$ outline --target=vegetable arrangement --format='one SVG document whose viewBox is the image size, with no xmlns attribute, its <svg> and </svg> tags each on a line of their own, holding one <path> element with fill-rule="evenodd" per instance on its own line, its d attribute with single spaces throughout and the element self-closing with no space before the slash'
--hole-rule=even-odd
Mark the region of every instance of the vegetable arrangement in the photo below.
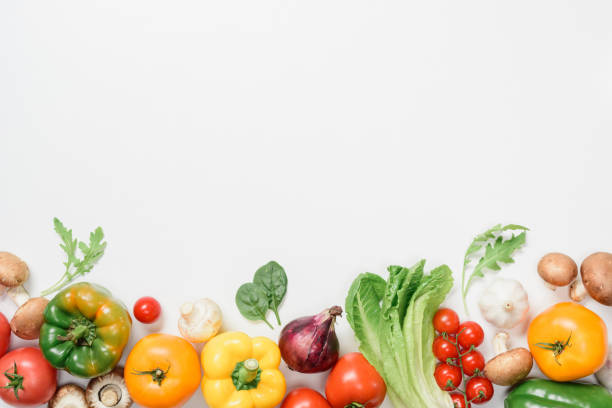
<svg viewBox="0 0 612 408">
<path fill-rule="evenodd" d="M 67 257 L 63 277 L 40 297 L 31 297 L 23 285 L 31 272 L 25 262 L 9 252 L 0 252 L 0 286 L 19 307 L 10 322 L 0 312 L 0 399 L 14 407 L 32 407 L 48 402 L 49 408 L 129 408 L 133 403 L 152 408 L 178 408 L 190 399 L 199 386 L 210 408 L 324 408 L 379 408 L 387 395 L 394 407 L 466 408 L 489 401 L 494 393 L 493 385 L 514 386 L 507 394 L 504 408 L 587 407 L 612 407 L 612 351 L 608 346 L 606 324 L 596 313 L 575 302 L 556 303 L 530 320 L 527 335 L 529 349 L 509 347 L 510 335 L 502 331 L 494 336 L 495 355 L 488 360 L 477 350 L 484 340 L 483 328 L 476 321 L 461 321 L 457 312 L 440 306 L 453 286 L 452 270 L 444 264 L 426 273 L 424 259 L 411 267 L 389 266 L 387 279 L 373 273 L 362 273 L 353 280 L 345 300 L 346 317 L 359 343 L 359 351 L 339 356 L 340 342 L 333 327 L 343 308 L 335 305 L 315 315 L 296 318 L 283 327 L 278 343 L 266 337 L 253 337 L 238 331 L 221 332 L 222 311 L 212 299 L 202 298 L 185 302 L 179 309 L 178 329 L 182 336 L 154 333 L 140 339 L 128 354 L 125 367 L 117 366 L 130 337 L 132 319 L 126 307 L 102 286 L 84 282 L 71 284 L 73 280 L 90 272 L 107 249 L 101 227 L 90 234 L 88 243 L 78 241 L 56 217 L 53 223 Z M 612 253 L 597 252 L 584 259 L 580 267 L 567 255 L 554 252 L 545 255 L 535 269 L 551 289 L 568 286 L 571 299 L 578 303 L 589 297 L 602 304 L 612 306 Z M 465 254 L 459 289 L 464 303 L 473 282 L 488 270 L 499 271 L 502 264 L 512 263 L 516 251 L 525 245 L 527 228 L 514 224 L 498 224 L 475 237 Z M 274 260 L 256 270 L 253 280 L 240 286 L 235 297 L 236 307 L 246 319 L 271 325 L 266 316 L 271 310 L 280 326 L 279 308 L 287 292 L 288 279 L 285 270 Z M 483 291 L 478 303 L 483 318 L 499 330 L 525 327 L 529 309 L 528 293 L 519 281 L 499 277 Z M 281 361 L 290 369 L 304 374 L 329 371 L 323 394 L 305 387 L 287 391 Z M 136 302 L 132 310 L 137 321 L 148 326 L 160 320 L 162 304 L 147 295 Z M 74 384 L 57 385 L 57 368 L 76 376 L 90 379 L 86 389 Z M 29 347 L 8 351 L 12 333 L 23 339 L 39 339 L 39 348 Z M 603 386 L 568 382 L 593 374 Z M 527 379 L 534 361 L 548 379 Z M 200 357 L 191 343 L 205 343 Z M 58 292 L 50 301 L 43 296 Z"/>
</svg>

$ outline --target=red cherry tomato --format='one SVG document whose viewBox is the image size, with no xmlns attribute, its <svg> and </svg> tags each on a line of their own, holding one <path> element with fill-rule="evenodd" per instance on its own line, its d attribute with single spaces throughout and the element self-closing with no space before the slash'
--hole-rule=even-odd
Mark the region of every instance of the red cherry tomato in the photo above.
<svg viewBox="0 0 612 408">
<path fill-rule="evenodd" d="M 4 315 L 0 312 L 0 357 L 4 355 L 8 349 L 10 341 L 11 331 L 10 325 L 8 321 Z"/>
<path fill-rule="evenodd" d="M 439 361 L 443 362 L 447 362 L 447 359 L 454 359 L 458 357 L 458 353 L 456 345 L 452 342 L 441 336 L 437 336 L 434 341 L 432 349 L 435 356 Z"/>
<path fill-rule="evenodd" d="M 156 299 L 147 296 L 142 298 L 138 299 L 134 306 L 133 311 L 135 318 L 139 321 L 143 323 L 148 324 L 155 322 L 159 317 L 161 313 L 161 307 L 159 303 Z"/>
<path fill-rule="evenodd" d="M 446 363 L 441 363 L 436 366 L 434 373 L 434 377 L 439 387 L 443 390 L 450 391 L 454 390 L 461 384 L 462 380 L 462 376 L 460 368 Z"/>
<path fill-rule="evenodd" d="M 358 404 L 365 408 L 375 408 L 381 405 L 386 395 L 386 386 L 384 381 L 373 366 L 369 363 L 361 353 L 354 352 L 347 354 L 340 358 L 330 373 L 327 380 L 325 390 L 326 397 L 332 408 L 344 408 L 352 404 Z"/>
<path fill-rule="evenodd" d="M 321 394 L 314 390 L 307 388 L 299 388 L 292 391 L 286 396 L 281 405 L 281 408 L 330 408 L 330 404 L 328 402 Z"/>
<path fill-rule="evenodd" d="M 463 322 L 459 327 L 459 331 L 457 337 L 458 342 L 461 347 L 468 350 L 471 346 L 477 347 L 482 343 L 484 338 L 484 334 L 483 330 L 479 324 L 475 322 L 471 321 Z"/>
<path fill-rule="evenodd" d="M 433 323 L 435 330 L 439 333 L 455 334 L 459 329 L 459 318 L 456 312 L 451 309 L 447 308 L 440 308 L 435 314 L 433 319 Z"/>
<path fill-rule="evenodd" d="M 453 408 L 471 408 L 471 405 L 468 401 L 466 406 L 466 400 L 463 394 L 459 393 L 451 393 L 450 395 L 453 403 Z"/>
<path fill-rule="evenodd" d="M 57 385 L 56 379 L 57 375 L 56 369 L 50 365 L 44 357 L 40 349 L 32 347 L 24 347 L 12 351 L 4 355 L 0 360 L 0 398 L 9 405 L 16 407 L 32 407 L 47 403 L 55 393 Z"/>
<path fill-rule="evenodd" d="M 484 369 L 485 363 L 484 358 L 480 352 L 474 350 L 465 354 L 461 357 L 461 361 L 465 375 L 472 376 L 481 373 Z"/>
<path fill-rule="evenodd" d="M 484 403 L 488 401 L 493 397 L 494 391 L 493 387 L 491 383 L 487 378 L 481 377 L 474 377 L 467 382 L 466 389 L 466 393 L 469 400 L 476 404 L 480 404 Z"/>
</svg>

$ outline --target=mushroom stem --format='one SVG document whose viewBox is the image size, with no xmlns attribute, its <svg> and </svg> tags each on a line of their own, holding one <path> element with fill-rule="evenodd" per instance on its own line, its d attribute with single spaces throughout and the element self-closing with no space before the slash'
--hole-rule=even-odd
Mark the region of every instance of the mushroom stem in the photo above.
<svg viewBox="0 0 612 408">
<path fill-rule="evenodd" d="M 115 385 L 110 384 L 105 386 L 100 390 L 99 395 L 100 400 L 104 405 L 108 407 L 112 407 L 116 405 L 119 401 L 121 396 L 121 390 Z"/>
<path fill-rule="evenodd" d="M 558 287 L 548 282 L 544 281 L 544 285 L 548 288 L 553 291 L 556 291 L 557 288 Z"/>
<path fill-rule="evenodd" d="M 11 288 L 7 288 L 7 295 L 13 300 L 15 304 L 19 307 L 26 303 L 30 298 L 30 296 L 26 289 L 21 285 Z"/>
<path fill-rule="evenodd" d="M 569 290 L 569 294 L 571 299 L 576 302 L 581 302 L 586 297 L 587 293 L 586 289 L 581 280 L 582 279 L 576 279 L 570 286 Z"/>
<path fill-rule="evenodd" d="M 510 342 L 509 343 L 510 335 L 506 332 L 500 332 L 496 334 L 493 340 L 493 347 L 495 355 L 499 355 L 509 350 Z"/>
</svg>

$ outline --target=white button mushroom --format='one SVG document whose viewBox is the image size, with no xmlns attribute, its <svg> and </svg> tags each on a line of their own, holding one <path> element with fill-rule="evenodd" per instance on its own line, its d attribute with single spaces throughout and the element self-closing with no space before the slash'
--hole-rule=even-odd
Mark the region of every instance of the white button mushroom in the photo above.
<svg viewBox="0 0 612 408">
<path fill-rule="evenodd" d="M 58 388 L 56 392 L 49 402 L 48 405 L 49 408 L 89 408 L 85 396 L 85 391 L 77 385 L 73 384 L 67 384 Z"/>
<path fill-rule="evenodd" d="M 129 408 L 133 403 L 124 380 L 123 371 L 123 367 L 116 367 L 113 371 L 105 375 L 90 380 L 86 390 L 85 395 L 89 408 Z"/>
<path fill-rule="evenodd" d="M 192 302 L 188 302 L 182 305 L 180 309 L 181 316 L 178 322 L 178 326 L 181 333 L 184 338 L 192 342 L 204 342 L 215 336 L 220 329 L 222 321 L 222 315 L 219 306 L 210 299 L 206 298 Z"/>
<path fill-rule="evenodd" d="M 484 291 L 479 301 L 479 307 L 485 319 L 498 328 L 510 329 L 516 326 L 525 319 L 529 308 L 528 296 L 522 285 L 517 280 L 498 278 Z"/>
</svg>

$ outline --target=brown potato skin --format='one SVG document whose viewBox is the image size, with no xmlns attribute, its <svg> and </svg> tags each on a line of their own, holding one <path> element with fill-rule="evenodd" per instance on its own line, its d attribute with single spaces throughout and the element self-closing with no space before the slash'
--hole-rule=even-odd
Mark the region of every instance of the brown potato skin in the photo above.
<svg viewBox="0 0 612 408">
<path fill-rule="evenodd" d="M 577 277 L 578 271 L 577 265 L 573 259 L 566 255 L 561 253 L 554 252 L 545 255 L 538 263 L 537 269 L 540 276 L 546 281 L 555 286 L 564 286 L 568 285 Z"/>
<path fill-rule="evenodd" d="M 582 281 L 590 296 L 598 302 L 608 306 L 612 306 L 612 253 L 602 252 L 596 252 L 585 258 L 580 267 Z"/>
<path fill-rule="evenodd" d="M 484 369 L 484 374 L 493 384 L 504 386 L 509 386 L 517 383 L 527 377 L 533 366 L 533 358 L 529 350 L 522 348 L 516 348 L 500 354 L 487 362 Z"/>
</svg>

